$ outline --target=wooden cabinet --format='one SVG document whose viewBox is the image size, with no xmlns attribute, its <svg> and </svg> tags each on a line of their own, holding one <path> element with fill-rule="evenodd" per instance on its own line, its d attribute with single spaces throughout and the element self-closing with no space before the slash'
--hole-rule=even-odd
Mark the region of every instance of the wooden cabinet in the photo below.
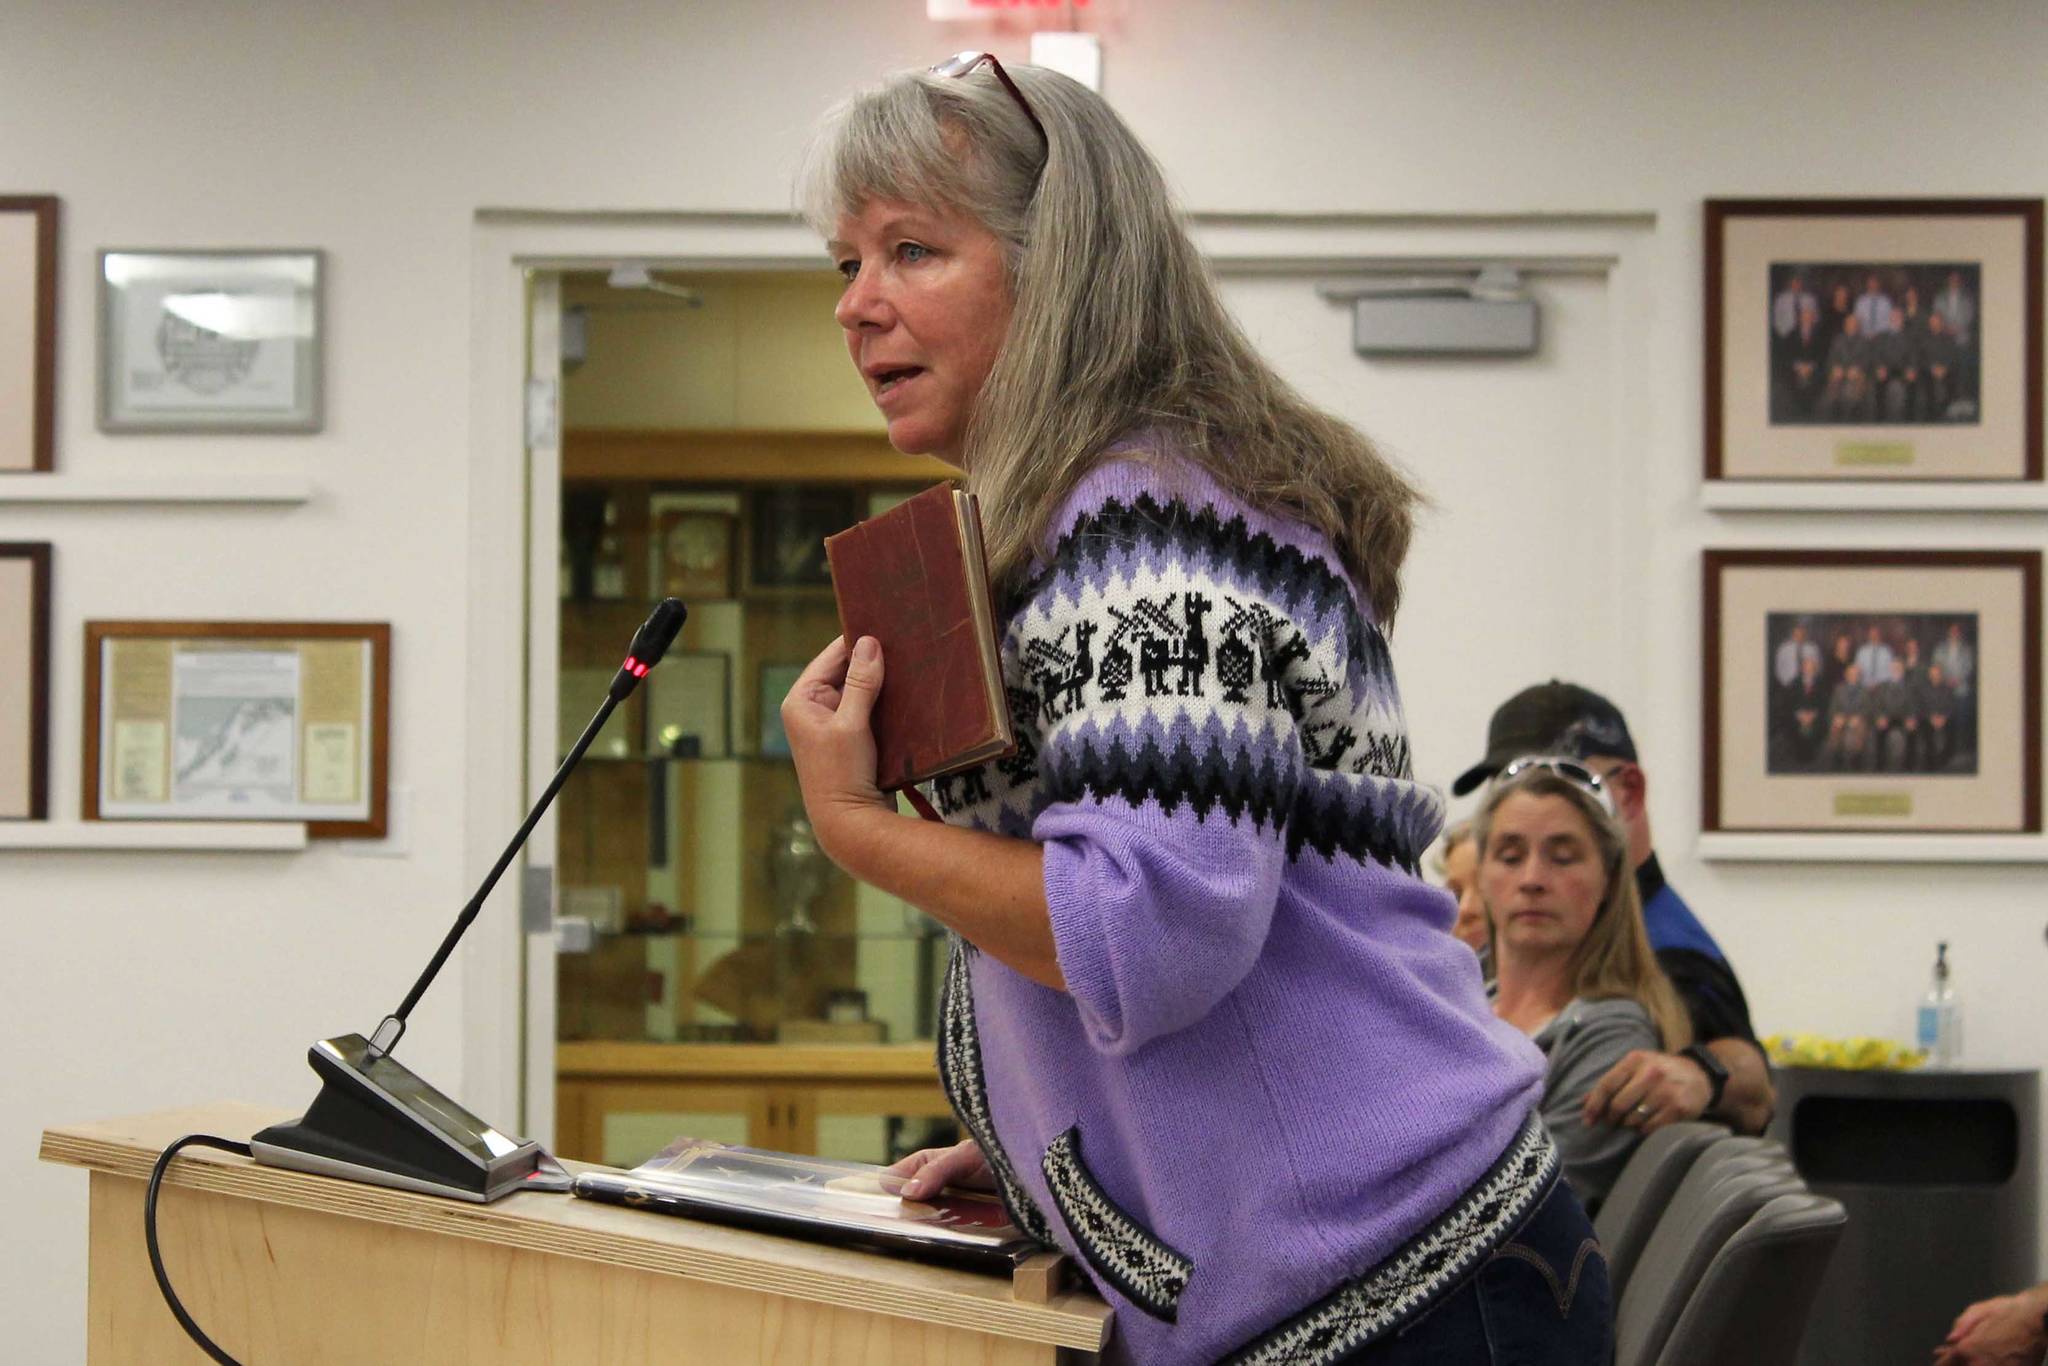
<svg viewBox="0 0 2048 1366">
<path fill-rule="evenodd" d="M 894 1131 L 904 1149 L 957 1139 L 930 1043 L 880 1046 L 703 1045 L 595 1042 L 558 1044 L 556 1141 L 560 1157 L 627 1167 L 652 1155 L 668 1139 L 681 1134 L 778 1150 L 877 1162 L 899 1155 L 862 1140 Z M 637 1144 L 614 1123 L 612 1143 L 607 1144 L 607 1120 L 630 1115 L 649 1116 Z"/>
</svg>

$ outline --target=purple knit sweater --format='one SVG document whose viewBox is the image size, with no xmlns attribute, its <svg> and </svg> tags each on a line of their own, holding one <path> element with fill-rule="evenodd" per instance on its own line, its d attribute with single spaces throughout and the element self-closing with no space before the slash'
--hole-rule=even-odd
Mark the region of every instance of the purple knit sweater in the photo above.
<svg viewBox="0 0 2048 1366">
<path fill-rule="evenodd" d="M 1195 466 L 1152 450 L 1119 448 L 1067 499 L 1026 589 L 1005 610 L 1003 653 L 1018 755 L 932 785 L 947 820 L 1042 841 L 1051 922 L 1069 994 L 1046 989 L 957 940 L 947 982 L 939 1061 L 950 1095 L 992 1162 L 1016 1218 L 1078 1259 L 1117 1312 L 1113 1355 L 1136 1362 L 1208 1362 L 1244 1348 L 1244 1361 L 1328 1362 L 1425 1308 L 1510 1231 L 1546 1187 L 1556 1164 L 1530 1115 L 1542 1089 L 1543 1059 L 1521 1034 L 1492 1016 L 1473 954 L 1448 934 L 1453 905 L 1412 871 L 1444 818 L 1441 794 L 1415 781 L 1385 640 L 1324 536 L 1247 509 Z"/>
</svg>

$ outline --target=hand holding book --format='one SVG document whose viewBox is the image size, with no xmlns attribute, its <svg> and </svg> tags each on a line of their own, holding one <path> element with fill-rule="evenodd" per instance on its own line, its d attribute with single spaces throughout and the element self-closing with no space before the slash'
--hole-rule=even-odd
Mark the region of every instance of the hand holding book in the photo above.
<svg viewBox="0 0 2048 1366">
<path fill-rule="evenodd" d="M 841 619 L 842 637 L 810 663 L 782 706 L 808 807 L 814 795 L 829 805 L 874 805 L 882 794 L 1014 752 L 1014 745 L 976 504 L 971 494 L 940 484 L 825 541 Z M 862 657 L 863 641 L 879 643 L 878 657 Z M 860 740 L 872 735 L 873 767 Z M 901 662 L 893 676 L 887 672 L 890 658 Z"/>
<path fill-rule="evenodd" d="M 887 792 L 1007 754 L 1014 748 L 977 507 L 973 495 L 940 484 L 879 515 L 825 540 L 845 641 L 873 636 L 898 667 L 877 700 L 871 721 L 877 747 L 877 785 Z"/>
<path fill-rule="evenodd" d="M 780 707 L 806 811 L 826 852 L 845 866 L 833 839 L 844 818 L 857 820 L 879 814 L 895 819 L 895 801 L 881 790 L 876 782 L 877 743 L 870 723 L 886 677 L 886 666 L 878 644 L 871 637 L 862 639 L 850 650 L 847 639 L 836 639 L 808 663 Z"/>
<path fill-rule="evenodd" d="M 1042 848 L 1033 841 L 957 825 L 902 821 L 885 792 L 1005 755 L 1014 745 L 977 518 L 969 496 L 940 485 L 827 542 L 845 633 L 807 667 L 782 709 L 807 812 L 825 852 L 852 876 L 921 909 L 1017 972 L 1053 990 L 1065 990 L 1045 900 Z M 882 655 L 873 665 L 853 659 L 847 641 L 877 638 Z"/>
</svg>

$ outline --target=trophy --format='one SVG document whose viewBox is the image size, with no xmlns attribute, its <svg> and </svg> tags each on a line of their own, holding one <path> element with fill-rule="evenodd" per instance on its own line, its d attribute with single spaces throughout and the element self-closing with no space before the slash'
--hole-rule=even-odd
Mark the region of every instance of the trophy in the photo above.
<svg viewBox="0 0 2048 1366">
<path fill-rule="evenodd" d="M 826 888 L 828 860 L 801 805 L 792 806 L 782 822 L 773 827 L 768 858 L 770 879 L 777 912 L 776 936 L 783 938 L 812 936 L 818 931 L 809 907 Z"/>
</svg>

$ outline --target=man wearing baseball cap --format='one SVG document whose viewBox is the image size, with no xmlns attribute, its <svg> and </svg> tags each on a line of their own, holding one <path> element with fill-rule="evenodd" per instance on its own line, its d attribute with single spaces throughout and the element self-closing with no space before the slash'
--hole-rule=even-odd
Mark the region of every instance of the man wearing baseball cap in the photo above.
<svg viewBox="0 0 2048 1366">
<path fill-rule="evenodd" d="M 1453 782 L 1452 794 L 1464 796 L 1519 757 L 1544 754 L 1577 760 L 1599 777 L 1627 834 L 1649 939 L 1660 965 L 1688 1008 L 1697 1042 L 1676 1055 L 1639 1050 L 1624 1057 L 1588 1093 L 1584 1110 L 1586 1122 L 1630 1125 L 1647 1133 L 1674 1122 L 1707 1116 L 1743 1132 L 1761 1132 L 1772 1114 L 1775 1098 L 1762 1048 L 1757 1044 L 1741 985 L 1720 946 L 1666 880 L 1654 850 L 1647 814 L 1647 781 L 1623 715 L 1605 697 L 1576 685 L 1553 680 L 1521 691 L 1498 708 L 1490 721 L 1486 756 Z"/>
</svg>

